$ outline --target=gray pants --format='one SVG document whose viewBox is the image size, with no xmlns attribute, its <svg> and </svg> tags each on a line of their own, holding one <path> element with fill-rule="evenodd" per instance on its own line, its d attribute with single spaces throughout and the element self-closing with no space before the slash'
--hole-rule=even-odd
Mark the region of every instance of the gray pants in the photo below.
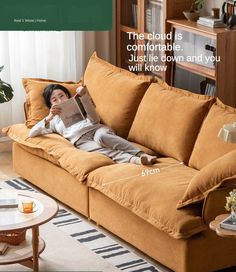
<svg viewBox="0 0 236 272">
<path fill-rule="evenodd" d="M 98 152 L 105 155 L 109 157 L 113 160 L 118 163 L 125 163 L 130 161 L 131 157 L 135 156 L 138 152 L 142 151 L 134 146 L 128 141 L 118 136 L 109 128 L 104 126 L 92 131 L 90 131 L 82 136 L 75 144 L 75 147 L 82 150 L 92 152 Z"/>
</svg>

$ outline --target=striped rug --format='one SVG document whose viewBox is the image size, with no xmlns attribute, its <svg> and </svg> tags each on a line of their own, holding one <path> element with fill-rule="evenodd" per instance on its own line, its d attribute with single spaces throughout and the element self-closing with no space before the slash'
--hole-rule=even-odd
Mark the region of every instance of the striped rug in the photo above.
<svg viewBox="0 0 236 272">
<path fill-rule="evenodd" d="M 135 272 L 151 271 L 152 272 L 157 271 L 161 272 L 161 270 L 143 258 L 142 258 L 130 249 L 115 240 L 111 235 L 104 232 L 103 230 L 96 228 L 96 226 L 90 222 L 85 220 L 83 217 L 65 207 L 61 204 L 59 204 L 59 210 L 57 215 L 47 224 L 52 224 L 58 228 L 66 234 L 72 237 L 79 243 L 83 244 L 85 247 L 99 256 L 99 257 L 104 259 L 111 264 L 115 268 L 114 271 Z M 18 178 L 1 182 L 0 183 L 0 189 L 5 188 L 13 188 L 19 190 L 38 191 L 30 185 L 24 180 Z"/>
</svg>

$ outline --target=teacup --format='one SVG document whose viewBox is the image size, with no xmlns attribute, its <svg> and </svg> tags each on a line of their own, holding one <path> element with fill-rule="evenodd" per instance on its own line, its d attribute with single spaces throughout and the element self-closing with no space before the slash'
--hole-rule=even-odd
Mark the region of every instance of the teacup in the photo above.
<svg viewBox="0 0 236 272">
<path fill-rule="evenodd" d="M 25 199 L 21 201 L 22 207 L 22 212 L 25 213 L 32 213 L 34 208 L 36 205 L 31 199 Z"/>
</svg>

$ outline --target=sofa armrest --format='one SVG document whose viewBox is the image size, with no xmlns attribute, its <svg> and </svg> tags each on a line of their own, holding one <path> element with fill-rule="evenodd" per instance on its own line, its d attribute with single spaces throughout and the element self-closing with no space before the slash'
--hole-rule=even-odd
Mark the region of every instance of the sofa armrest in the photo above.
<svg viewBox="0 0 236 272">
<path fill-rule="evenodd" d="M 214 220 L 216 216 L 220 214 L 227 213 L 226 209 L 225 211 L 226 198 L 229 194 L 229 192 L 236 188 L 236 177 L 233 181 L 232 178 L 229 182 L 225 182 L 222 186 L 214 190 L 209 192 L 205 199 L 203 204 L 202 215 L 203 220 L 205 224 L 209 225 L 210 221 Z"/>
</svg>

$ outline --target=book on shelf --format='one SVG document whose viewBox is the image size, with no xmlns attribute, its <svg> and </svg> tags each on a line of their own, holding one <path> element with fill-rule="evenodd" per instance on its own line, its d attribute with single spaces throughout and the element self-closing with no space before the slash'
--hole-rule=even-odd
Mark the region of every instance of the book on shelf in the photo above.
<svg viewBox="0 0 236 272">
<path fill-rule="evenodd" d="M 134 4 L 133 2 L 132 7 L 132 11 L 133 25 L 134 28 L 137 28 L 137 4 Z"/>
<path fill-rule="evenodd" d="M 222 19 L 218 18 L 220 19 L 216 18 L 213 18 L 212 16 L 201 16 L 200 15 L 199 20 L 211 23 L 213 22 L 216 23 L 220 23 L 221 22 L 222 24 Z"/>
<path fill-rule="evenodd" d="M 18 207 L 18 199 L 17 192 L 16 192 L 13 190 L 1 189 L 0 192 L 0 208 L 14 208 Z"/>
<path fill-rule="evenodd" d="M 62 120 L 65 126 L 65 127 L 69 127 L 74 124 L 87 118 L 87 114 L 83 105 L 80 98 L 79 94 L 75 94 L 74 96 L 67 100 L 62 102 L 56 106 L 61 109 L 60 117 Z"/>
<path fill-rule="evenodd" d="M 147 8 L 146 11 L 146 28 L 147 32 L 152 32 L 152 10 L 151 8 Z"/>
<path fill-rule="evenodd" d="M 236 232 L 236 223 L 235 219 L 233 219 L 231 215 L 225 219 L 221 222 L 220 223 L 220 227 L 226 229 L 231 230 L 235 230 Z"/>
<path fill-rule="evenodd" d="M 163 1 L 161 0 L 149 0 L 149 4 L 152 5 L 162 7 L 163 5 Z"/>
<path fill-rule="evenodd" d="M 8 248 L 8 244 L 3 242 L 0 242 L 0 255 L 4 255 L 5 253 Z"/>
<path fill-rule="evenodd" d="M 148 5 L 146 9 L 146 17 L 145 15 L 146 21 L 146 31 L 149 32 L 159 33 L 160 32 L 160 28 L 162 17 L 162 2 L 160 1 L 149 1 Z"/>
<path fill-rule="evenodd" d="M 225 25 L 222 21 L 216 22 L 218 21 L 214 22 L 216 21 L 206 21 L 200 19 L 200 17 L 197 21 L 197 24 L 213 28 L 226 27 L 226 23 Z"/>
<path fill-rule="evenodd" d="M 214 96 L 215 94 L 216 89 L 214 84 L 211 83 L 207 83 L 205 89 L 205 95 Z"/>
<path fill-rule="evenodd" d="M 151 10 L 152 12 L 152 16 L 151 14 L 152 18 L 152 24 L 151 28 L 152 27 L 151 31 L 155 33 L 157 32 L 157 15 L 158 17 L 157 12 L 157 7 L 153 6 Z"/>
</svg>

